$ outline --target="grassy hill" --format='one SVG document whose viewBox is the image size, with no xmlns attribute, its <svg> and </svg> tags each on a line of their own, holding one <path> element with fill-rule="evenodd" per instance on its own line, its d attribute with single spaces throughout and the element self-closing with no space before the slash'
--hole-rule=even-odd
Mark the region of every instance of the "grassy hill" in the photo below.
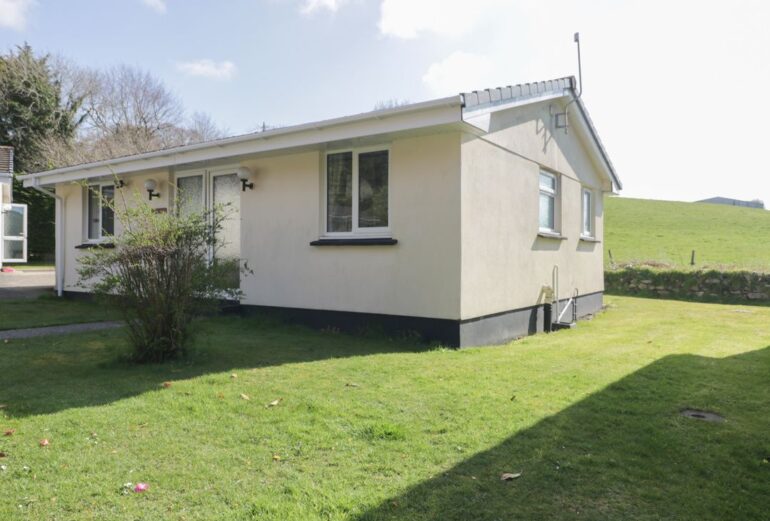
<svg viewBox="0 0 770 521">
<path fill-rule="evenodd" d="M 660 262 L 683 268 L 689 268 L 691 251 L 696 250 L 696 268 L 746 269 L 764 271 L 770 271 L 770 211 L 720 205 L 610 197 L 605 199 L 605 261 L 611 249 L 615 264 L 636 261 Z"/>
</svg>

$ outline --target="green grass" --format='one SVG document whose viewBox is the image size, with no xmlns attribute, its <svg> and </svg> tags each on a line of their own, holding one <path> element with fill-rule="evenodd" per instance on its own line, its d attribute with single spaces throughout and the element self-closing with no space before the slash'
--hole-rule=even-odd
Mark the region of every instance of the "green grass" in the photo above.
<svg viewBox="0 0 770 521">
<path fill-rule="evenodd" d="M 119 319 L 118 313 L 97 303 L 77 300 L 64 300 L 49 296 L 42 296 L 37 299 L 31 300 L 21 300 L 0 303 L 0 330 L 4 330 L 99 321 Z"/>
<path fill-rule="evenodd" d="M 419 350 L 413 345 L 381 338 L 361 338 L 233 317 L 202 320 L 195 353 L 189 361 L 167 365 L 132 366 L 119 361 L 127 341 L 119 330 L 0 344 L 0 429 L 16 429 L 11 437 L 1 437 L 0 520 L 433 520 L 564 519 L 568 520 L 767 519 L 770 445 L 770 309 L 612 297 L 608 311 L 572 330 L 531 337 L 504 346 L 461 350 Z M 716 425 L 680 417 L 683 407 L 716 410 L 728 419 Z M 126 482 L 149 482 L 146 493 L 122 493 Z M 510 482 L 499 481 L 502 472 L 520 472 L 522 477 Z M 47 449 L 37 446 L 42 437 L 51 440 Z"/>
<path fill-rule="evenodd" d="M 691 251 L 696 250 L 696 268 L 739 269 L 770 271 L 770 211 L 710 204 L 661 201 L 611 197 L 605 199 L 605 258 L 611 249 L 615 263 L 650 261 L 668 264 L 677 268 L 689 268 Z"/>
</svg>

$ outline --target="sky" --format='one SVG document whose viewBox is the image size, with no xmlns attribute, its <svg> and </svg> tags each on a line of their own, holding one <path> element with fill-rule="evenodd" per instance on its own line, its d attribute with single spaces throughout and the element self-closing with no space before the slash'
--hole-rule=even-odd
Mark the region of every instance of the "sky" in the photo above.
<svg viewBox="0 0 770 521">
<path fill-rule="evenodd" d="M 0 53 L 27 41 L 36 51 L 57 54 L 84 65 L 104 68 L 123 63 L 148 69 L 181 98 L 189 112 L 204 111 L 231 134 L 240 134 L 267 125 L 288 125 L 369 111 L 379 102 L 393 100 L 416 102 L 483 88 L 549 79 L 578 74 L 573 32 L 581 32 L 584 100 L 624 186 L 623 196 L 691 201 L 717 195 L 770 202 L 770 104 L 762 94 L 770 85 L 770 1 L 755 0 L 345 0 L 0 0 Z"/>
</svg>

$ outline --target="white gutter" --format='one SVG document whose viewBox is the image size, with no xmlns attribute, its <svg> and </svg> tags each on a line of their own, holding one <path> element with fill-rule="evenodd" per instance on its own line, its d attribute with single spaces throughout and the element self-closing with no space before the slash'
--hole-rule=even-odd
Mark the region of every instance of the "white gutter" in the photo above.
<svg viewBox="0 0 770 521">
<path fill-rule="evenodd" d="M 55 285 L 57 296 L 62 297 L 64 284 L 64 254 L 63 250 L 64 246 L 63 235 L 64 225 L 63 220 L 64 216 L 63 209 L 63 200 L 61 196 L 56 194 L 37 185 L 37 179 L 35 184 L 30 185 L 30 187 L 46 195 L 55 199 Z"/>
<path fill-rule="evenodd" d="M 22 179 L 25 187 L 37 184 L 50 184 L 106 175 L 114 175 L 158 168 L 166 168 L 188 163 L 217 160 L 225 158 L 306 146 L 312 146 L 332 141 L 345 140 L 372 135 L 428 127 L 462 121 L 460 113 L 454 114 L 441 113 L 442 109 L 461 106 L 462 98 L 459 95 L 377 111 L 292 126 L 205 142 L 66 167 L 25 175 Z"/>
</svg>

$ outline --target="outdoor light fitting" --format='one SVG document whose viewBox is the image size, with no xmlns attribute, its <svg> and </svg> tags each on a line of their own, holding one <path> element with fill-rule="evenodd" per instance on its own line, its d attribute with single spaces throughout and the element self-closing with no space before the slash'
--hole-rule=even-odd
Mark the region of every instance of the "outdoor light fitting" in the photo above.
<svg viewBox="0 0 770 521">
<path fill-rule="evenodd" d="M 144 187 L 148 193 L 148 197 L 150 201 L 156 197 L 160 197 L 160 193 L 154 191 L 157 186 L 157 182 L 153 179 L 149 179 L 144 182 Z"/>
<path fill-rule="evenodd" d="M 245 192 L 247 187 L 252 191 L 254 187 L 254 182 L 249 182 L 249 178 L 250 178 L 252 174 L 251 170 L 245 167 L 240 167 L 237 171 L 237 177 L 241 180 L 242 186 L 242 191 Z"/>
</svg>

